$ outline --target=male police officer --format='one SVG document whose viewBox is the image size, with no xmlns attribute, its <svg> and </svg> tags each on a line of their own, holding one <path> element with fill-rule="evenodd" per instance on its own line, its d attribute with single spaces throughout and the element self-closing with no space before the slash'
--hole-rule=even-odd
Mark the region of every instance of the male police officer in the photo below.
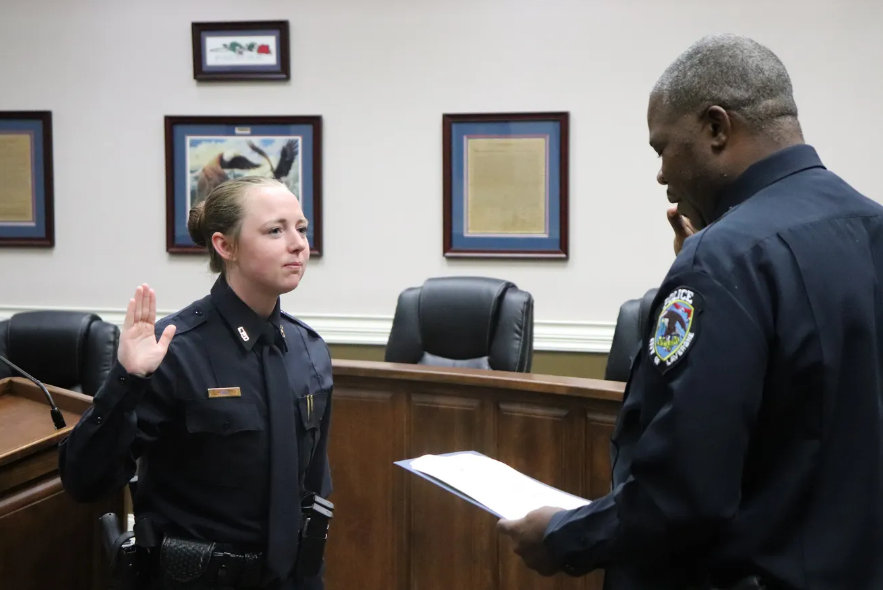
<svg viewBox="0 0 883 590">
<path fill-rule="evenodd" d="M 577 510 L 540 509 L 517 521 L 500 521 L 499 529 L 513 538 L 516 551 L 530 567 L 547 576 L 561 570 L 575 576 L 603 567 L 608 589 L 724 588 L 755 575 L 769 588 L 870 590 L 883 588 L 883 284 L 883 210 L 824 167 L 813 147 L 804 144 L 787 71 L 773 52 L 751 40 L 729 35 L 703 38 L 679 57 L 664 73 L 651 94 L 648 115 L 650 143 L 663 159 L 658 179 L 691 226 L 680 228 L 677 214 L 670 218 L 684 244 L 653 303 L 654 316 L 633 365 L 613 438 L 613 488 L 609 494 Z"/>
</svg>

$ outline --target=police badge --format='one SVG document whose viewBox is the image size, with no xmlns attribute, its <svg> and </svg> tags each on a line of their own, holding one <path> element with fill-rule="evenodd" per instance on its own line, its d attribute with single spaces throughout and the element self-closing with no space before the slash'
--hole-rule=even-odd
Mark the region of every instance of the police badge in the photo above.
<svg viewBox="0 0 883 590">
<path fill-rule="evenodd" d="M 688 287 L 678 287 L 665 299 L 649 343 L 649 354 L 654 365 L 664 374 L 684 357 L 696 338 L 696 316 L 701 310 L 702 299 L 700 294 Z"/>
</svg>

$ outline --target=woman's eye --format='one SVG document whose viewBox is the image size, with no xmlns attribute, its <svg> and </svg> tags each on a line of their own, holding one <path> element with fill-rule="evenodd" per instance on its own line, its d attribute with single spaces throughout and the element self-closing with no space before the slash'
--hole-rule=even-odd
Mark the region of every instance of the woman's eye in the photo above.
<svg viewBox="0 0 883 590">
<path fill-rule="evenodd" d="M 298 230 L 302 235 L 307 235 L 307 227 L 299 227 Z"/>
<path fill-rule="evenodd" d="M 268 233 L 273 234 L 278 234 L 282 232 L 281 228 L 277 227 L 273 227 L 275 228 L 270 229 Z"/>
</svg>

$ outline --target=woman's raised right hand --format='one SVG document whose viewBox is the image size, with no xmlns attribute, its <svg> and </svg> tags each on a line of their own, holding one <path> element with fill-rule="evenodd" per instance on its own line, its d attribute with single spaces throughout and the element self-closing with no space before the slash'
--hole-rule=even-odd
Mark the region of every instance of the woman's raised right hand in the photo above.
<svg viewBox="0 0 883 590">
<path fill-rule="evenodd" d="M 159 366 L 165 356 L 176 329 L 174 325 L 167 326 L 158 341 L 155 335 L 156 303 L 156 294 L 146 283 L 136 289 L 134 297 L 130 299 L 120 337 L 118 352 L 118 361 L 129 374 L 144 377 L 154 372 Z"/>
</svg>

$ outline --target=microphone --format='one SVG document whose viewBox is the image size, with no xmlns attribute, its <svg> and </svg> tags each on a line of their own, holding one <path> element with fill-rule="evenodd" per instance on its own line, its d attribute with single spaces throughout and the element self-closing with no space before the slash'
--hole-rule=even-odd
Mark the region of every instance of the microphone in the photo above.
<svg viewBox="0 0 883 590">
<path fill-rule="evenodd" d="M 61 412 L 54 402 L 49 392 L 41 382 L 14 364 L 6 358 L 0 355 L 0 359 L 14 370 L 38 386 L 44 393 L 49 403 L 51 410 L 51 414 L 56 430 L 62 429 L 66 426 L 65 421 Z"/>
</svg>

